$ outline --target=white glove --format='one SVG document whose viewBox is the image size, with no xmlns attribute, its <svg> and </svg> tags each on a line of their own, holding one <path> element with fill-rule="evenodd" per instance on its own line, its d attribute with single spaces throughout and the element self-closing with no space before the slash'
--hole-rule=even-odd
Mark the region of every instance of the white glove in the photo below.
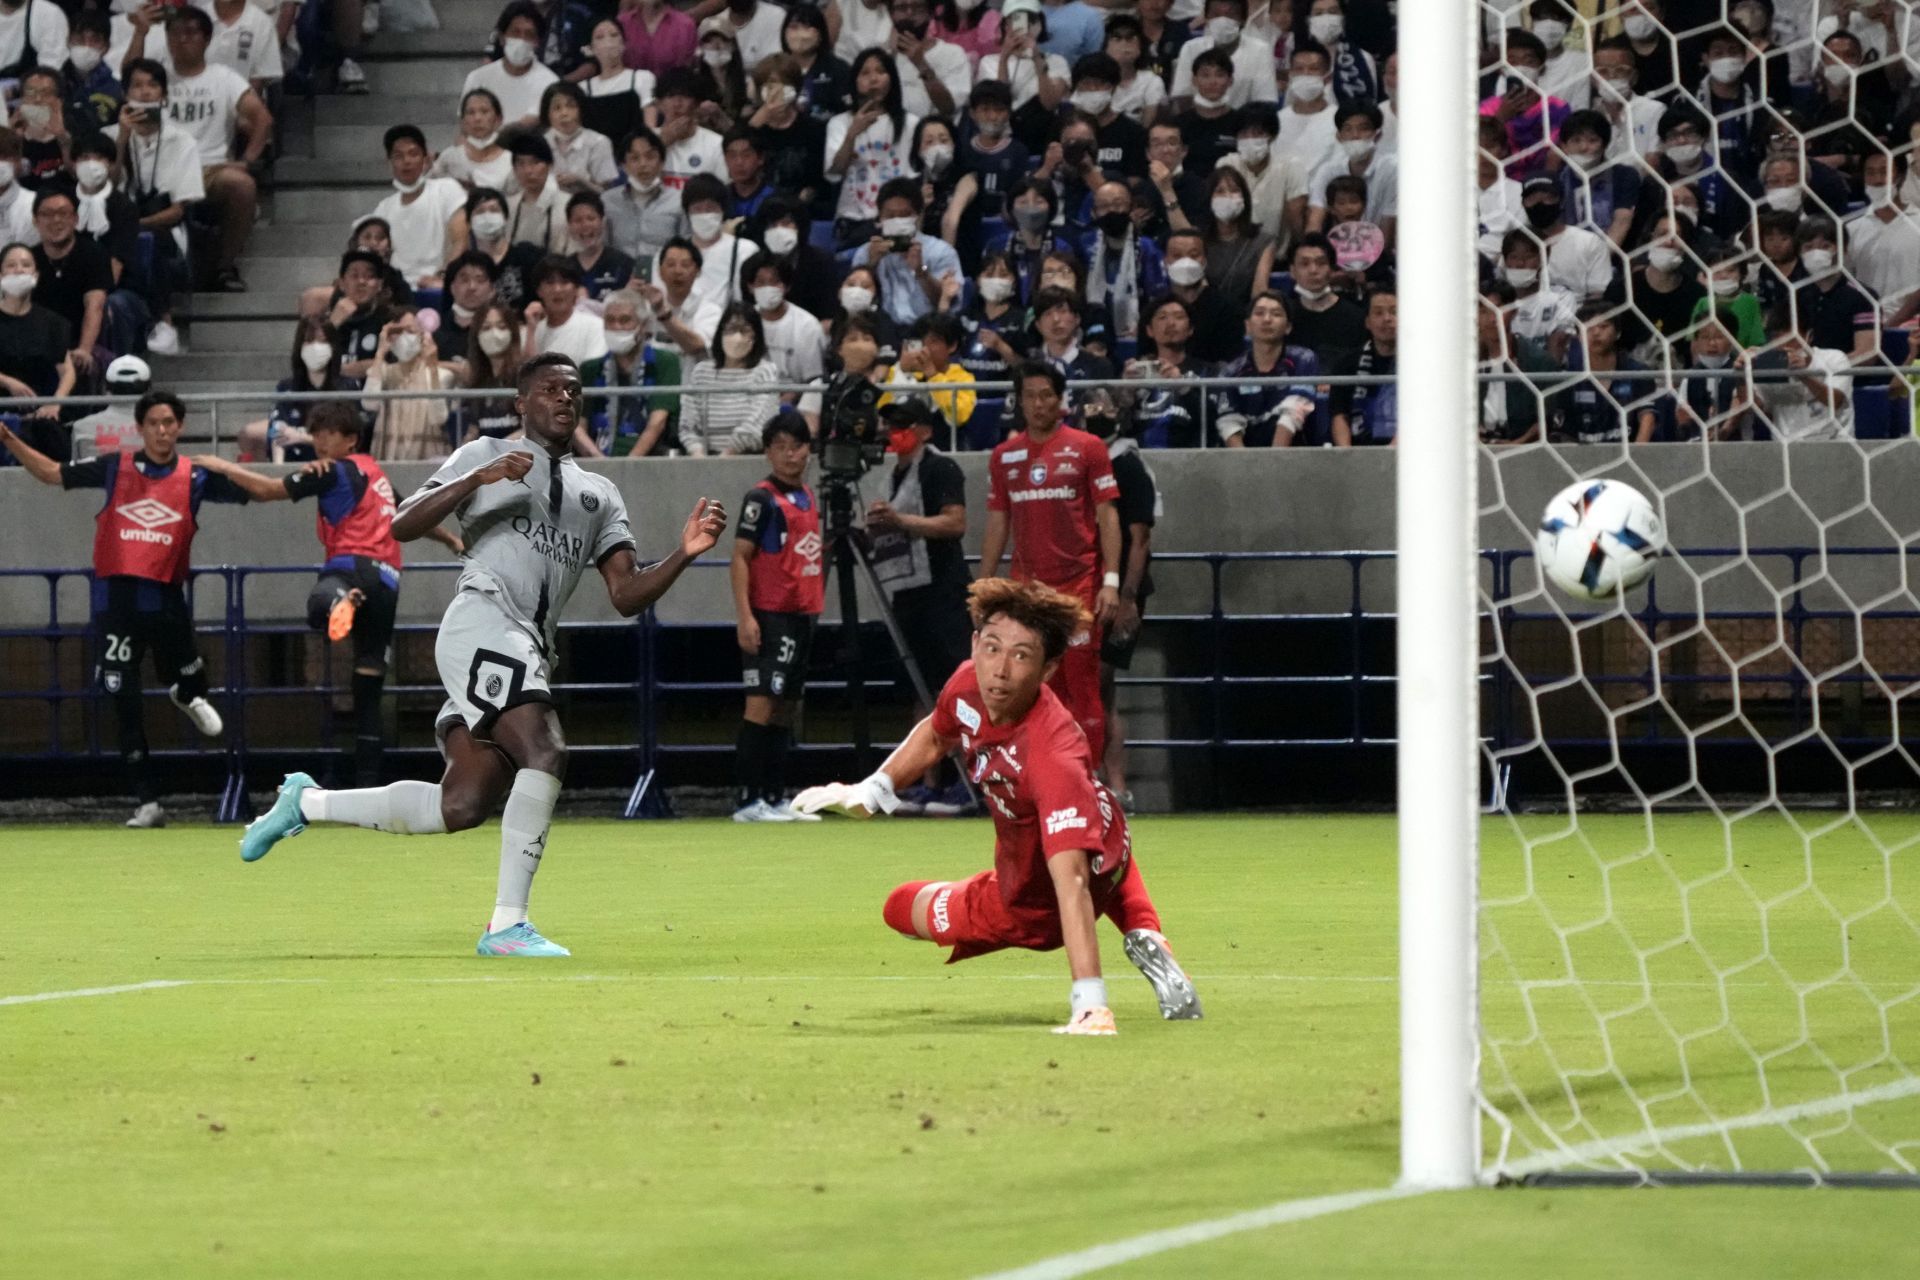
<svg viewBox="0 0 1920 1280">
<path fill-rule="evenodd" d="M 812 814 L 831 809 L 853 818 L 866 819 L 877 813 L 891 814 L 899 803 L 890 777 L 883 771 L 878 771 L 860 783 L 831 783 L 802 790 L 793 800 L 793 806 L 799 813 Z"/>
</svg>

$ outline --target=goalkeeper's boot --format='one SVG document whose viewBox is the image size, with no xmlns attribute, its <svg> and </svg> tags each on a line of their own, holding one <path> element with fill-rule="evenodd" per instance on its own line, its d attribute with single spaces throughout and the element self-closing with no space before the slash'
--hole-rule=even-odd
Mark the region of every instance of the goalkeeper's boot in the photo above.
<svg viewBox="0 0 1920 1280">
<path fill-rule="evenodd" d="M 1066 1026 L 1053 1028 L 1053 1033 L 1065 1035 L 1110 1036 L 1118 1034 L 1114 1016 L 1108 1007 L 1100 1006 L 1082 1009 Z"/>
<path fill-rule="evenodd" d="M 327 634 L 330 642 L 338 642 L 345 639 L 352 633 L 357 609 L 364 599 L 364 594 L 360 589 L 354 588 L 342 594 L 335 602 L 328 613 Z"/>
<path fill-rule="evenodd" d="M 545 938 L 525 920 L 497 931 L 484 933 L 477 943 L 476 953 L 481 956 L 549 957 L 565 957 L 571 954 L 569 950 Z"/>
<path fill-rule="evenodd" d="M 274 805 L 248 825 L 240 841 L 240 851 L 243 861 L 252 862 L 263 857 L 282 839 L 300 834 L 307 826 L 299 805 L 303 790 L 317 785 L 309 775 L 303 772 L 293 772 L 285 776 Z"/>
<path fill-rule="evenodd" d="M 1137 929 L 1125 934 L 1123 948 L 1126 956 L 1150 982 L 1158 1000 L 1163 1020 L 1198 1020 L 1204 1015 L 1193 985 L 1173 955 L 1165 937 L 1155 930 Z"/>
</svg>

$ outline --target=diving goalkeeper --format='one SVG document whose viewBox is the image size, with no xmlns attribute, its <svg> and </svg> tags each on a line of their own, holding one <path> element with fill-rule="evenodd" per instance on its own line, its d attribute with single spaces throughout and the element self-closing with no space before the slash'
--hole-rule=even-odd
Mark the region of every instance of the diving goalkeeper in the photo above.
<svg viewBox="0 0 1920 1280">
<path fill-rule="evenodd" d="M 1198 1019 L 1202 1011 L 1194 989 L 1167 944 L 1132 851 L 1126 819 L 1115 799 L 1096 778 L 1088 740 L 1077 721 L 1047 685 L 1075 635 L 1087 629 L 1091 618 L 1082 602 L 1035 581 L 977 580 L 970 589 L 974 655 L 947 681 L 931 716 L 921 721 L 876 773 L 861 783 L 810 787 L 793 801 L 802 813 L 833 809 L 859 818 L 895 809 L 895 787 L 910 784 L 957 747 L 993 819 L 996 834 L 994 866 L 962 881 L 913 881 L 893 889 L 882 908 L 885 922 L 901 934 L 951 947 L 950 963 L 1011 946 L 1044 951 L 1065 946 L 1072 976 L 1070 1021 L 1057 1033 L 1106 1036 L 1117 1033 L 1101 973 L 1095 923 L 1104 914 L 1122 931 L 1126 955 L 1152 984 L 1164 1019 Z"/>
</svg>

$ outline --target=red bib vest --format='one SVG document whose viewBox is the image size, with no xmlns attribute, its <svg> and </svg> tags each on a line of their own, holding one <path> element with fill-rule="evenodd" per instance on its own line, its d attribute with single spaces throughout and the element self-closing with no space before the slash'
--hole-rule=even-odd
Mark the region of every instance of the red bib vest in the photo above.
<svg viewBox="0 0 1920 1280">
<path fill-rule="evenodd" d="M 336 524 L 328 522 L 323 515 L 316 514 L 316 532 L 327 558 L 361 556 L 382 562 L 396 570 L 402 566 L 402 548 L 390 530 L 397 508 L 393 487 L 377 462 L 368 454 L 351 454 L 344 461 L 361 472 L 368 482 L 356 505 Z"/>
<path fill-rule="evenodd" d="M 107 503 L 97 515 L 93 559 L 95 577 L 135 577 L 171 585 L 183 585 L 188 577 L 190 547 L 197 528 L 191 502 L 192 466 L 183 455 L 176 455 L 175 464 L 167 476 L 148 478 L 136 463 L 134 451 L 120 453 L 117 472 Z"/>
<path fill-rule="evenodd" d="M 812 614 L 822 613 L 824 602 L 823 542 L 817 498 L 806 486 L 786 492 L 770 481 L 763 481 L 754 488 L 768 494 L 784 518 L 785 537 L 777 553 L 762 549 L 751 562 L 749 597 L 751 606 L 760 611 Z M 795 500 L 804 497 L 805 507 Z"/>
</svg>

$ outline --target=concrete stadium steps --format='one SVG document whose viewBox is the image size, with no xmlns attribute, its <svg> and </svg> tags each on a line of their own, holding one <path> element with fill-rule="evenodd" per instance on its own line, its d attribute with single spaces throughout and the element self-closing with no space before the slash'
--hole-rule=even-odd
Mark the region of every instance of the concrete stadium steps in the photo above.
<svg viewBox="0 0 1920 1280">
<path fill-rule="evenodd" d="M 483 60 L 476 55 L 464 54 L 458 57 L 440 57 L 388 62 L 371 55 L 362 61 L 371 96 L 386 97 L 404 94 L 408 96 L 435 95 L 442 99 L 444 113 L 450 115 L 457 111 L 459 94 L 468 76 Z"/>
<path fill-rule="evenodd" d="M 315 127 L 356 125 L 385 127 L 397 123 L 414 122 L 426 129 L 430 123 L 449 125 L 457 120 L 459 83 L 448 93 L 372 93 L 363 96 L 327 95 L 314 99 Z"/>
<path fill-rule="evenodd" d="M 312 156 L 316 159 L 338 162 L 368 162 L 369 158 L 384 161 L 382 146 L 387 125 L 352 125 L 318 124 L 312 132 Z M 407 121 L 421 128 L 428 141 L 429 148 L 436 152 L 454 142 L 458 127 L 449 109 L 444 118 L 431 121 L 419 119 Z"/>
<path fill-rule="evenodd" d="M 276 226 L 310 226 L 319 237 L 307 251 L 316 252 L 323 249 L 337 253 L 354 218 L 371 213 L 374 207 L 393 190 L 382 169 L 379 175 L 364 172 L 359 180 L 351 183 L 283 185 L 276 189 L 272 203 L 272 224 Z"/>
<path fill-rule="evenodd" d="M 195 349 L 175 356 L 150 356 L 157 384 L 170 387 L 177 384 L 218 382 L 267 395 L 289 371 L 293 309 L 289 306 L 284 328 L 280 323 L 258 322 L 263 334 L 272 334 L 272 348 L 268 350 L 264 335 L 259 349 L 241 352 L 227 351 L 203 352 Z"/>
</svg>

